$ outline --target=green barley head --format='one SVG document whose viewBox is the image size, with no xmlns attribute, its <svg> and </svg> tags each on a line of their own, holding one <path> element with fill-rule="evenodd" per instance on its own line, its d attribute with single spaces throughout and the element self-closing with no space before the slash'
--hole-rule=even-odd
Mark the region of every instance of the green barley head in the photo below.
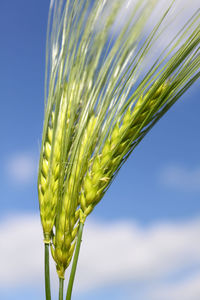
<svg viewBox="0 0 200 300">
<path fill-rule="evenodd" d="M 148 22 L 159 0 L 138 0 L 125 21 L 120 24 L 119 29 L 115 30 L 119 14 L 124 5 L 124 1 L 113 1 L 95 0 L 51 0 L 48 26 L 46 64 L 46 92 L 44 125 L 38 177 L 38 188 L 41 219 L 46 243 L 51 243 L 52 255 L 56 263 L 59 277 L 64 279 L 64 273 L 72 258 L 77 233 L 80 222 L 85 222 L 86 217 L 90 214 L 107 190 L 121 167 L 126 161 L 131 153 L 149 131 L 190 86 L 196 81 L 200 74 L 199 69 L 200 64 L 199 47 L 200 38 L 199 11 L 189 19 L 187 23 L 171 41 L 156 59 L 152 59 L 148 67 L 146 63 L 151 57 L 151 50 L 162 34 L 164 20 L 167 19 L 173 2 L 163 16 L 159 16 L 156 24 L 152 31 L 147 34 Z"/>
</svg>

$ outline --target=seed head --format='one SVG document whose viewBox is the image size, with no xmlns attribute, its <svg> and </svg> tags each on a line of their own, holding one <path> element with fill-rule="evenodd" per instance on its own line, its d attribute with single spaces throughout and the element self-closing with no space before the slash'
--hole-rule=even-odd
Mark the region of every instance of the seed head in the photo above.
<svg viewBox="0 0 200 300">
<path fill-rule="evenodd" d="M 41 219 L 45 243 L 51 243 L 52 255 L 55 260 L 59 277 L 64 278 L 64 273 L 72 258 L 79 224 L 84 223 L 86 218 L 101 199 L 119 170 L 134 149 L 156 123 L 197 79 L 200 75 L 199 69 L 200 65 L 199 46 L 200 39 L 199 30 L 200 12 L 196 13 L 163 50 L 155 60 L 149 54 L 161 35 L 163 23 L 167 17 L 172 5 L 159 19 L 148 36 L 147 32 L 148 22 L 159 0 L 137 0 L 124 22 L 119 22 L 120 13 L 123 6 L 123 1 L 108 1 L 86 0 L 70 1 L 56 0 L 51 2 L 49 15 L 47 43 L 46 85 L 46 96 L 44 125 L 38 177 L 38 189 Z M 150 66 L 145 64 L 150 61 Z"/>
<path fill-rule="evenodd" d="M 81 208 L 85 215 L 88 215 L 93 209 L 95 205 L 99 202 L 103 195 L 105 190 L 113 176 L 116 170 L 122 161 L 125 154 L 124 153 L 129 151 L 132 144 L 140 136 L 143 129 L 151 120 L 150 116 L 156 107 L 159 99 L 165 91 L 167 87 L 167 83 L 165 83 L 157 89 L 150 99 L 145 104 L 145 97 L 140 97 L 133 108 L 130 106 L 124 114 L 121 121 L 116 122 L 116 123 L 105 142 L 102 149 L 99 154 L 92 158 L 88 171 L 83 180 L 80 197 L 80 202 Z"/>
</svg>

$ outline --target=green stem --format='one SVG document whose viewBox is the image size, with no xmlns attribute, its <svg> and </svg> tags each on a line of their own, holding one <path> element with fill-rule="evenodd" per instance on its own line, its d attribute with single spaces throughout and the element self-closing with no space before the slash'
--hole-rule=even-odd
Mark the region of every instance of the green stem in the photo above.
<svg viewBox="0 0 200 300">
<path fill-rule="evenodd" d="M 84 224 L 82 223 L 80 223 L 79 228 L 77 242 L 74 256 L 73 260 L 72 267 L 69 280 L 67 291 L 66 300 L 71 300 L 71 298 L 73 286 L 75 276 L 77 265 L 80 249 L 81 242 L 82 240 L 82 236 Z"/>
<path fill-rule="evenodd" d="M 45 243 L 45 286 L 46 300 L 51 300 L 51 295 L 50 284 L 50 280 L 49 263 L 49 244 L 47 243 Z"/>
<path fill-rule="evenodd" d="M 59 278 L 59 300 L 63 300 L 63 293 L 64 283 L 64 279 L 63 278 Z"/>
</svg>

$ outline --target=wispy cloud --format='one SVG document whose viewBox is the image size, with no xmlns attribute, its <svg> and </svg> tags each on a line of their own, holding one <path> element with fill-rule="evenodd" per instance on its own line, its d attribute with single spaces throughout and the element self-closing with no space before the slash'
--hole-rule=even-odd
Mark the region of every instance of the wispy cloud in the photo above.
<svg viewBox="0 0 200 300">
<path fill-rule="evenodd" d="M 173 4 L 167 17 L 172 19 L 170 20 L 174 22 L 170 25 L 169 19 L 165 22 L 164 20 L 165 25 L 165 27 L 168 22 L 168 27 L 167 31 L 169 36 L 166 37 L 169 38 L 173 38 L 172 37 L 176 31 L 180 29 L 185 23 L 199 8 L 199 1 L 197 0 L 176 0 Z M 153 12 L 152 18 L 150 18 L 150 22 L 147 24 L 151 27 L 149 29 L 153 28 L 154 25 L 159 22 L 160 18 L 162 17 L 173 1 L 159 0 L 157 3 L 155 8 Z M 139 2 L 141 2 L 137 0 L 124 0 L 124 4 L 120 13 L 119 20 L 120 18 L 121 22 L 116 22 L 116 26 L 120 26 L 122 22 L 122 18 L 127 19 L 127 16 L 131 14 L 132 9 L 135 8 L 135 4 Z M 152 3 L 154 2 L 153 0 Z"/>
<path fill-rule="evenodd" d="M 5 163 L 5 171 L 7 179 L 12 183 L 21 185 L 26 184 L 32 181 L 37 173 L 37 161 L 36 157 L 32 154 L 30 153 L 16 153 L 6 158 Z"/>
<path fill-rule="evenodd" d="M 168 187 L 173 188 L 190 191 L 200 191 L 200 167 L 195 167 L 194 169 L 183 167 L 185 166 L 180 166 L 171 164 L 171 165 L 164 167 L 163 168 L 160 173 L 160 180 L 162 184 Z"/>
<path fill-rule="evenodd" d="M 200 229 L 200 219 L 184 223 L 158 224 L 145 228 L 131 222 L 124 222 L 108 223 L 93 221 L 86 223 L 76 281 L 76 291 L 81 292 L 112 284 L 125 282 L 130 280 L 134 282 L 144 282 L 147 280 L 157 280 L 171 275 L 175 272 L 198 266 L 200 266 L 200 243 L 199 239 Z M 38 216 L 30 215 L 21 215 L 17 216 L 12 216 L 1 222 L 0 227 L 0 238 L 2 242 L 0 249 L 0 286 L 21 285 L 34 283 L 40 286 L 43 281 L 43 257 L 42 232 Z M 53 267 L 53 282 L 57 282 L 55 275 L 55 267 Z M 194 278 L 188 286 L 195 284 L 197 278 Z M 184 300 L 190 300 L 194 298 L 184 298 Z M 176 291 L 181 290 L 180 284 Z M 178 300 L 183 298 L 172 298 Z M 162 291 L 157 289 L 157 293 Z"/>
<path fill-rule="evenodd" d="M 146 57 L 145 55 L 142 65 L 147 70 L 169 44 L 179 31 L 192 16 L 199 8 L 199 0 L 175 0 L 166 18 L 163 20 L 159 31 L 162 33 L 152 46 L 150 51 Z M 173 1 L 159 0 L 156 5 L 150 17 L 147 19 L 147 23 L 145 27 L 144 34 L 150 33 L 159 22 Z M 131 14 L 134 8 L 136 3 L 142 4 L 142 2 L 135 0 L 124 0 L 124 4 L 121 10 L 115 23 L 114 30 L 117 31 L 127 19 Z M 151 3 L 155 2 L 157 1 L 153 1 Z M 148 4 L 148 0 L 146 1 Z"/>
</svg>

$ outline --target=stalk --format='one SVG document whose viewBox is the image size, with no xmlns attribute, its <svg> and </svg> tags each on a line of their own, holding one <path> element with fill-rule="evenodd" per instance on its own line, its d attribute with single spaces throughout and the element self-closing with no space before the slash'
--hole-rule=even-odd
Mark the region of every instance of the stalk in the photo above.
<svg viewBox="0 0 200 300">
<path fill-rule="evenodd" d="M 45 286 L 46 300 L 51 300 L 51 295 L 50 284 L 50 280 L 49 263 L 49 244 L 47 243 L 45 243 Z"/>
<path fill-rule="evenodd" d="M 66 300 L 71 300 L 72 291 L 73 287 L 73 283 L 74 283 L 75 276 L 78 260 L 80 249 L 80 247 L 82 239 L 82 235 L 83 231 L 84 223 L 80 223 L 78 234 L 76 247 L 73 260 L 72 267 L 69 280 L 67 291 Z"/>
<path fill-rule="evenodd" d="M 64 279 L 63 278 L 59 278 L 59 300 L 63 300 L 63 293 L 64 283 Z"/>
</svg>

